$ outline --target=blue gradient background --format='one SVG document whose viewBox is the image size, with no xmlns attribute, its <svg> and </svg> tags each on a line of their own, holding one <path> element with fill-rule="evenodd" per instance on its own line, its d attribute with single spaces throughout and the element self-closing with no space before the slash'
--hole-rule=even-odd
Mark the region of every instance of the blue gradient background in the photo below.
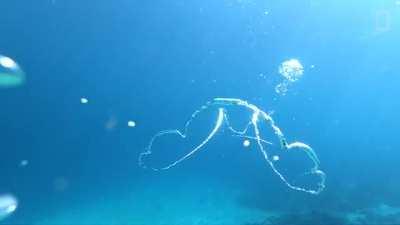
<svg viewBox="0 0 400 225">
<path fill-rule="evenodd" d="M 153 134 L 162 129 L 182 127 L 193 111 L 214 97 L 232 97 L 245 99 L 267 111 L 274 110 L 274 118 L 290 141 L 301 140 L 313 146 L 321 160 L 322 168 L 327 174 L 327 190 L 318 196 L 311 196 L 289 190 L 270 173 L 253 173 L 246 158 L 236 158 L 237 162 L 222 161 L 212 157 L 191 159 L 184 168 L 175 168 L 173 173 L 222 176 L 221 182 L 234 180 L 251 194 L 246 204 L 267 210 L 274 208 L 285 210 L 297 209 L 352 210 L 383 202 L 400 207 L 399 153 L 398 148 L 400 79 L 399 74 L 400 6 L 393 1 L 307 1 L 215 0 L 199 1 L 165 0 L 151 1 L 117 0 L 110 1 L 44 0 L 35 1 L 3 0 L 0 6 L 0 53 L 16 60 L 28 75 L 26 85 L 17 88 L 0 90 L 0 111 L 1 167 L 0 193 L 14 193 L 20 204 L 14 215 L 1 223 L 9 224 L 30 222 L 69 206 L 94 202 L 106 193 L 116 193 L 119 197 L 132 190 L 138 180 L 145 184 L 147 180 L 160 177 L 137 167 L 137 155 L 145 148 Z M 286 96 L 276 95 L 274 88 L 279 77 L 278 67 L 281 62 L 291 58 L 298 58 L 305 68 L 304 76 L 290 88 Z M 68 181 L 68 188 L 62 192 L 54 191 L 54 181 L 60 177 Z M 119 120 L 116 128 L 109 132 L 103 126 L 112 116 Z M 125 125 L 128 120 L 135 120 L 138 126 L 130 129 Z M 29 165 L 24 168 L 17 166 L 22 159 L 28 159 Z M 237 150 L 218 145 L 220 151 L 233 152 Z M 80 97 L 88 97 L 89 105 L 80 104 Z M 246 170 L 228 165 L 246 165 Z M 387 24 L 388 30 L 379 30 Z M 338 199 L 347 199 L 344 205 Z M 263 179 L 272 181 L 266 184 Z"/>
</svg>

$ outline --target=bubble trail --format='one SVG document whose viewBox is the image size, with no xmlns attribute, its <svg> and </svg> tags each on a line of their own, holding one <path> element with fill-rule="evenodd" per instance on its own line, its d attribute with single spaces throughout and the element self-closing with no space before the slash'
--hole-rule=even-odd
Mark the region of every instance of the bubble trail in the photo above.
<svg viewBox="0 0 400 225">
<path fill-rule="evenodd" d="M 294 142 L 289 144 L 280 129 L 275 123 L 271 116 L 254 105 L 240 99 L 232 98 L 216 98 L 209 102 L 193 113 L 191 117 L 186 123 L 183 131 L 175 130 L 167 130 L 158 132 L 153 136 L 144 152 L 139 155 L 139 167 L 151 169 L 155 171 L 167 170 L 177 165 L 186 160 L 202 149 L 220 130 L 224 126 L 234 136 L 242 137 L 247 139 L 254 140 L 264 159 L 274 172 L 290 189 L 306 192 L 312 194 L 319 194 L 325 187 L 325 173 L 319 169 L 320 162 L 314 150 L 309 146 L 301 142 Z M 192 149 L 186 154 L 180 157 L 174 161 L 162 167 L 155 167 L 147 165 L 145 161 L 153 155 L 153 146 L 157 139 L 165 135 L 177 135 L 183 139 L 187 138 L 188 131 L 191 123 L 195 120 L 200 113 L 207 109 L 214 107 L 219 111 L 214 125 L 212 129 L 203 141 Z M 276 146 L 281 153 L 289 153 L 295 151 L 303 151 L 309 160 L 310 159 L 313 165 L 308 171 L 305 172 L 300 176 L 309 175 L 317 176 L 318 180 L 314 188 L 310 188 L 306 185 L 302 186 L 293 181 L 289 181 L 274 163 L 279 163 L 284 159 L 276 154 L 269 156 L 268 150 L 267 146 L 276 145 L 262 138 L 262 131 L 260 127 L 261 123 L 266 123 L 271 128 L 273 133 L 279 142 Z M 240 130 L 233 127 L 229 121 L 229 107 L 238 107 L 243 108 L 251 112 L 251 117 L 244 129 Z"/>
</svg>

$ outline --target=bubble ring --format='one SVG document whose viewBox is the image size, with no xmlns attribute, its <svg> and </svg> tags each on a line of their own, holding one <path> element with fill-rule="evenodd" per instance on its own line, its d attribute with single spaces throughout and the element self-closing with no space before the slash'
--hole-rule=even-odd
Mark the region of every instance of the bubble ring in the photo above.
<svg viewBox="0 0 400 225">
<path fill-rule="evenodd" d="M 158 132 L 153 136 L 144 152 L 140 153 L 139 158 L 139 167 L 151 169 L 155 171 L 167 170 L 186 160 L 202 149 L 215 135 L 219 131 L 224 123 L 230 132 L 231 131 L 233 135 L 252 139 L 256 141 L 258 148 L 261 152 L 265 160 L 270 166 L 273 171 L 290 189 L 306 192 L 312 194 L 319 194 L 325 187 L 325 183 L 326 175 L 319 167 L 320 162 L 314 150 L 309 146 L 301 142 L 295 142 L 288 144 L 283 134 L 270 115 L 258 108 L 258 107 L 243 100 L 234 98 L 214 98 L 212 101 L 208 102 L 198 110 L 193 113 L 191 117 L 186 123 L 183 132 L 176 130 L 166 130 Z M 203 141 L 189 152 L 166 166 L 156 168 L 147 166 L 144 159 L 151 156 L 153 144 L 159 137 L 169 134 L 174 134 L 179 136 L 182 138 L 186 138 L 188 129 L 193 120 L 203 111 L 211 106 L 218 106 L 218 115 L 214 127 Z M 285 151 L 289 151 L 299 149 L 303 150 L 312 161 L 314 166 L 303 175 L 315 175 L 319 177 L 319 181 L 317 184 L 317 188 L 311 189 L 297 186 L 288 181 L 282 173 L 278 170 L 274 164 L 274 157 L 270 157 L 267 150 L 262 144 L 271 144 L 271 143 L 261 138 L 259 126 L 259 123 L 264 121 L 272 128 L 274 133 L 278 138 L 280 145 L 280 150 Z M 243 130 L 236 130 L 230 124 L 228 117 L 227 106 L 237 106 L 246 108 L 252 112 L 252 116 L 250 120 Z M 251 128 L 253 129 L 255 136 L 250 136 L 246 135 L 247 131 Z"/>
</svg>

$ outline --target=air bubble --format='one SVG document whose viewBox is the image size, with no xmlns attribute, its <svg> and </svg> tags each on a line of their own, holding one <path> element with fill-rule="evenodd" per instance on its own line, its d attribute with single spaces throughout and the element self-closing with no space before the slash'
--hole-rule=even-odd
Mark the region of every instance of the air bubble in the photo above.
<svg viewBox="0 0 400 225">
<path fill-rule="evenodd" d="M 288 90 L 288 84 L 287 82 L 283 82 L 281 83 L 277 85 L 276 84 L 275 91 L 275 92 L 281 95 L 286 95 L 286 94 Z"/>
<path fill-rule="evenodd" d="M 16 198 L 13 195 L 9 194 L 2 194 L 4 195 L 0 195 L 0 221 L 1 221 L 15 212 L 18 206 L 18 202 Z"/>
<path fill-rule="evenodd" d="M 245 147 L 249 147 L 250 145 L 250 141 L 246 139 L 246 140 L 243 141 L 243 146 Z"/>
<path fill-rule="evenodd" d="M 304 68 L 300 62 L 296 59 L 290 59 L 290 60 L 283 61 L 279 67 L 279 73 L 284 79 L 275 87 L 275 91 L 277 94 L 284 95 L 287 93 L 288 89 L 289 86 L 293 83 L 297 81 L 302 77 L 304 72 Z"/>
<path fill-rule="evenodd" d="M 20 167 L 26 167 L 29 163 L 29 161 L 27 160 L 21 160 L 19 164 Z"/>
<path fill-rule="evenodd" d="M 304 70 L 304 69 L 301 63 L 296 59 L 291 59 L 286 61 L 285 61 L 280 65 L 279 69 L 279 73 L 291 82 L 294 82 L 298 80 L 302 77 Z"/>
<path fill-rule="evenodd" d="M 23 84 L 25 80 L 25 74 L 18 64 L 12 59 L 8 57 L 1 55 L 0 56 L 0 87 L 6 88 L 19 86 Z"/>
<path fill-rule="evenodd" d="M 80 100 L 81 103 L 83 104 L 87 104 L 89 102 L 87 98 L 82 97 Z"/>
<path fill-rule="evenodd" d="M 128 121 L 128 127 L 135 127 L 136 126 L 136 122 L 132 121 Z"/>
</svg>

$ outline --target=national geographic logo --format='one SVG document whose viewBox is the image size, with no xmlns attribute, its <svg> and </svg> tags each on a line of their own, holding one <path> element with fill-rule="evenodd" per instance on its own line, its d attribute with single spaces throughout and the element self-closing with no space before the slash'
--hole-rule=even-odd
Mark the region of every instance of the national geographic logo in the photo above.
<svg viewBox="0 0 400 225">
<path fill-rule="evenodd" d="M 374 30 L 377 34 L 389 32 L 392 28 L 392 15 L 390 11 L 389 10 L 381 9 L 382 10 L 377 10 L 375 13 L 375 28 Z"/>
</svg>

